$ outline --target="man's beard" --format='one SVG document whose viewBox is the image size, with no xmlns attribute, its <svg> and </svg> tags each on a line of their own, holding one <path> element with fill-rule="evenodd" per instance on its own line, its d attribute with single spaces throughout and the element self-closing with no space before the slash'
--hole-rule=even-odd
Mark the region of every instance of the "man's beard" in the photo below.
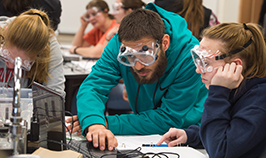
<svg viewBox="0 0 266 158">
<path fill-rule="evenodd" d="M 138 70 L 134 70 L 131 66 L 130 69 L 134 77 L 139 84 L 151 84 L 159 80 L 160 77 L 162 77 L 167 67 L 167 58 L 165 54 L 165 51 L 164 53 L 162 49 L 161 52 L 161 53 L 157 60 L 158 60 L 157 62 L 155 67 L 154 70 L 148 69 L 142 68 L 144 69 Z M 142 76 L 138 75 L 138 73 L 143 72 L 149 72 L 152 71 L 149 79 L 145 78 L 148 76 Z"/>
</svg>

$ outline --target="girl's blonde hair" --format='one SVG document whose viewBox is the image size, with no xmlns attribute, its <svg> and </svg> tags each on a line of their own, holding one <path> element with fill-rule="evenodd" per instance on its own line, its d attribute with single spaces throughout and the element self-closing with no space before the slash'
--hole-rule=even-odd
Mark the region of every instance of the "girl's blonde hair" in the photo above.
<svg viewBox="0 0 266 158">
<path fill-rule="evenodd" d="M 33 81 L 36 81 L 40 83 L 46 82 L 48 81 L 47 76 L 49 76 L 48 69 L 48 64 L 50 61 L 50 52 L 49 41 L 50 37 L 55 34 L 50 27 L 49 19 L 46 13 L 42 11 L 34 9 L 27 10 L 29 11 L 24 12 L 17 17 L 11 22 L 5 26 L 5 28 L 0 29 L 0 33 L 4 38 L 3 44 L 7 47 L 15 47 L 20 50 L 23 50 L 30 59 L 34 59 L 35 61 L 34 65 L 32 66 L 30 71 L 26 72 L 25 78 L 29 78 Z"/>
<path fill-rule="evenodd" d="M 261 30 L 257 24 L 247 23 L 249 24 L 233 23 L 223 23 L 205 30 L 203 33 L 203 37 L 206 37 L 212 39 L 219 40 L 224 43 L 222 53 L 227 55 L 224 59 L 225 62 L 229 62 L 236 58 L 240 58 L 243 62 L 243 70 L 242 75 L 247 79 L 257 77 L 261 78 L 266 76 L 266 63 L 265 65 L 266 57 L 266 49 L 264 39 Z M 229 53 L 237 49 L 241 50 L 236 53 Z M 243 46 L 248 44 L 251 39 L 251 43 L 244 49 Z"/>
</svg>

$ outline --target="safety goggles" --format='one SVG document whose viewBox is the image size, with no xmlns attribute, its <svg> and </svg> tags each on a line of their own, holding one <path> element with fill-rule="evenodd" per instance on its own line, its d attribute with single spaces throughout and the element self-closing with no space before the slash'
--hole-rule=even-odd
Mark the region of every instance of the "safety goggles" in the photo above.
<svg viewBox="0 0 266 158">
<path fill-rule="evenodd" d="M 223 54 L 218 50 L 214 53 L 210 50 L 201 49 L 198 44 L 192 49 L 191 50 L 191 54 L 196 67 L 199 67 L 202 73 L 208 72 L 212 72 L 213 70 L 213 69 L 217 68 L 222 65 L 218 62 L 218 61 L 223 59 L 227 57 L 238 53 L 242 51 L 248 47 L 252 42 L 252 38 L 250 38 L 242 47 L 235 49 Z M 215 64 L 215 68 L 214 66 Z"/>
<path fill-rule="evenodd" d="M 113 10 L 113 14 L 118 14 L 120 9 L 121 9 L 123 5 L 124 4 L 115 2 L 112 6 Z"/>
<path fill-rule="evenodd" d="M 4 49 L 3 47 L 0 47 L 0 59 L 5 62 L 13 63 L 14 65 L 14 60 L 15 59 L 11 58 L 10 51 L 9 53 L 8 49 Z M 22 60 L 22 69 L 26 71 L 30 71 L 32 66 L 33 65 L 35 61 L 33 60 L 25 59 L 27 60 Z"/>
<path fill-rule="evenodd" d="M 121 44 L 117 58 L 118 61 L 122 64 L 128 66 L 134 66 L 136 62 L 137 61 L 138 61 L 142 64 L 148 66 L 154 63 L 157 58 L 157 55 L 160 48 L 160 45 L 156 42 L 151 42 L 150 44 L 144 45 L 140 44 L 141 46 L 139 47 L 133 48 L 126 46 L 123 44 Z"/>
<path fill-rule="evenodd" d="M 93 7 L 89 9 L 88 9 L 86 13 L 83 15 L 83 19 L 88 22 L 89 22 L 91 17 L 95 17 L 101 12 L 97 9 L 99 8 Z M 88 12 L 91 11 L 92 9 L 92 13 L 89 14 Z"/>
<path fill-rule="evenodd" d="M 122 9 L 127 10 L 131 8 L 129 7 L 127 7 L 123 6 L 123 5 L 120 1 L 120 3 L 115 2 L 112 6 L 113 8 L 113 14 L 118 14 L 120 9 Z"/>
<path fill-rule="evenodd" d="M 214 68 L 216 68 L 220 66 L 220 65 L 215 57 L 222 53 L 218 50 L 214 53 L 211 52 L 211 50 L 208 50 L 202 49 L 198 46 L 200 45 L 196 45 L 192 50 L 191 48 L 191 55 L 195 65 L 196 65 L 196 67 L 200 68 L 201 72 L 203 73 L 208 72 L 212 72 Z"/>
</svg>

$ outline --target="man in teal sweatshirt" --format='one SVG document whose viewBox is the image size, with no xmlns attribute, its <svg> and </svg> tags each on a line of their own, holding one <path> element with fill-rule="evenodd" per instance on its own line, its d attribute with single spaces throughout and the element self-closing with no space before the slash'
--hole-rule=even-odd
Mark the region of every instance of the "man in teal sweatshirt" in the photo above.
<svg viewBox="0 0 266 158">
<path fill-rule="evenodd" d="M 199 43 L 197 40 L 187 28 L 186 21 L 177 14 L 166 11 L 150 2 L 145 9 L 134 11 L 128 15 L 122 20 L 118 33 L 110 40 L 101 57 L 93 67 L 91 72 L 81 85 L 78 92 L 77 99 L 77 107 L 79 122 L 88 141 L 92 141 L 95 147 L 99 146 L 102 151 L 105 147 L 105 143 L 108 143 L 108 150 L 118 145 L 114 135 L 137 135 L 164 134 L 170 127 L 183 128 L 196 124 L 199 126 L 203 110 L 203 104 L 207 96 L 207 90 L 201 80 L 200 75 L 195 73 L 195 67 L 190 54 L 190 49 Z M 127 92 L 130 105 L 134 113 L 130 114 L 108 116 L 104 116 L 105 106 L 110 91 L 112 87 L 116 86 L 121 78 L 123 79 Z"/>
</svg>

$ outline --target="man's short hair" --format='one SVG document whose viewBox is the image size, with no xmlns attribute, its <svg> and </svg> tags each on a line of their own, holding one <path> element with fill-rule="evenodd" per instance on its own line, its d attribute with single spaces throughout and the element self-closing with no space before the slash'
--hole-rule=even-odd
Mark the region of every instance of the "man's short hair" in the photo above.
<svg viewBox="0 0 266 158">
<path fill-rule="evenodd" d="M 163 37 L 165 29 L 164 23 L 161 18 L 156 12 L 144 9 L 137 9 L 132 12 L 122 19 L 118 32 L 119 37 L 119 41 L 136 41 L 146 37 L 150 37 L 157 40 L 161 41 L 162 36 Z"/>
</svg>

